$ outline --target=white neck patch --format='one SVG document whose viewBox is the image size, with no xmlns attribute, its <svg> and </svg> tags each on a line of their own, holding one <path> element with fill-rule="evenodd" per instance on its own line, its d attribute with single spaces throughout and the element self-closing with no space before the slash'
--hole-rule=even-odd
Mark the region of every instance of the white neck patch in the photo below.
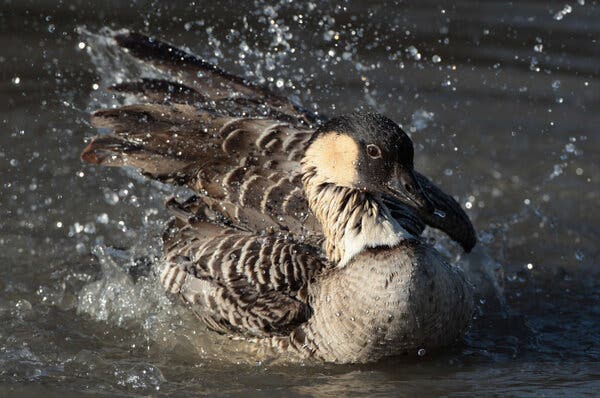
<svg viewBox="0 0 600 398">
<path fill-rule="evenodd" d="M 359 232 L 353 229 L 349 221 L 346 225 L 344 235 L 344 255 L 337 266 L 343 267 L 357 255 L 366 249 L 382 246 L 387 246 L 392 247 L 406 239 L 414 237 L 403 228 L 400 225 L 391 215 L 386 206 L 379 202 L 377 202 L 379 213 L 375 216 L 371 216 L 367 214 L 362 215 L 361 228 Z"/>
</svg>

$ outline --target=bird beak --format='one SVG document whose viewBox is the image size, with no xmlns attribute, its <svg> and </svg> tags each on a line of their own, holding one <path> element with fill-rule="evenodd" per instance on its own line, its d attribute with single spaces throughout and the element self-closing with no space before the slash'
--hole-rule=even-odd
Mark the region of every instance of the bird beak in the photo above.
<svg viewBox="0 0 600 398">
<path fill-rule="evenodd" d="M 413 170 L 399 167 L 396 171 L 393 176 L 387 184 L 387 193 L 399 201 L 414 208 L 420 213 L 429 214 L 433 214 L 435 209 L 432 203 L 422 188 Z"/>
<path fill-rule="evenodd" d="M 415 173 L 416 180 L 432 203 L 435 209 L 433 213 L 428 213 L 420 212 L 419 216 L 429 226 L 440 230 L 447 234 L 452 239 L 460 244 L 466 252 L 470 252 L 477 242 L 476 232 L 469 218 L 460 205 L 454 198 L 444 192 L 431 181 L 427 178 L 419 173 Z"/>
<path fill-rule="evenodd" d="M 399 212 L 401 217 L 405 217 L 415 211 L 417 219 L 429 226 L 443 231 L 452 239 L 460 244 L 466 252 L 470 252 L 475 245 L 477 240 L 474 228 L 469 218 L 456 200 L 444 192 L 426 177 L 412 170 L 399 170 L 388 183 L 386 196 L 400 204 L 391 207 L 398 207 L 395 211 Z"/>
</svg>

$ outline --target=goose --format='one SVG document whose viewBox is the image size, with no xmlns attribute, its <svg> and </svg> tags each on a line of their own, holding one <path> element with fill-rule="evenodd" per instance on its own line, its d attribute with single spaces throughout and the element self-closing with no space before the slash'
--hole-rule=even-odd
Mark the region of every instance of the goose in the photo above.
<svg viewBox="0 0 600 398">
<path fill-rule="evenodd" d="M 188 188 L 193 194 L 186 200 L 169 199 L 166 204 L 173 216 L 164 233 L 160 280 L 167 294 L 177 298 L 210 330 L 304 358 L 337 363 L 368 363 L 388 357 L 451 345 L 460 340 L 470 324 L 474 309 L 473 288 L 459 267 L 453 265 L 420 236 L 427 226 L 443 231 L 468 253 L 476 243 L 476 234 L 469 218 L 454 199 L 413 168 L 413 142 L 397 123 L 378 113 L 361 111 L 330 118 L 308 111 L 283 96 L 224 71 L 198 57 L 162 41 L 135 32 L 121 31 L 112 34 L 111 46 L 153 69 L 158 77 L 122 82 L 108 88 L 114 93 L 135 99 L 130 105 L 98 110 L 90 116 L 94 126 L 112 131 L 92 138 L 81 154 L 82 161 L 96 165 L 133 167 L 149 178 Z"/>
</svg>

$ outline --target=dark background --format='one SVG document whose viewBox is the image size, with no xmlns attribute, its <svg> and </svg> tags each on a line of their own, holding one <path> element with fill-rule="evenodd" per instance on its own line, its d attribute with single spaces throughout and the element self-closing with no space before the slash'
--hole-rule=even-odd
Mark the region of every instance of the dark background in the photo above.
<svg viewBox="0 0 600 398">
<path fill-rule="evenodd" d="M 452 395 L 493 394 L 590 394 L 598 388 L 600 307 L 598 275 L 600 139 L 600 7 L 596 1 L 376 2 L 305 2 L 2 1 L 0 10 L 0 288 L 0 394 L 29 395 L 43 391 L 64 395 L 87 391 L 104 394 L 317 395 Z M 113 101 L 101 91 L 109 81 L 134 75 L 121 65 L 90 58 L 88 51 L 97 39 L 77 33 L 82 27 L 95 34 L 105 27 L 139 30 L 187 48 L 222 67 L 295 96 L 304 105 L 332 115 L 368 105 L 401 123 L 415 141 L 417 167 L 458 198 L 475 222 L 481 244 L 472 255 L 461 258 L 455 247 L 437 235 L 439 247 L 468 270 L 482 295 L 479 312 L 465 345 L 440 354 L 398 359 L 368 367 L 307 366 L 251 363 L 225 341 L 189 337 L 198 326 L 161 299 L 150 280 L 133 286 L 119 270 L 158 255 L 160 229 L 168 217 L 162 209 L 163 198 L 173 192 L 123 171 L 85 167 L 77 158 L 87 138 L 96 133 L 88 124 L 88 112 Z"/>
</svg>

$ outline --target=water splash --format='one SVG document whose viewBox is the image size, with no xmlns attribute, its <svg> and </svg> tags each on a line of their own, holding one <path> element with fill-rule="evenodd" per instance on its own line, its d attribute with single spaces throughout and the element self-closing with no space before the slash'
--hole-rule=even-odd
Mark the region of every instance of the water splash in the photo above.
<svg viewBox="0 0 600 398">
<path fill-rule="evenodd" d="M 122 252 L 103 246 L 96 246 L 92 252 L 99 260 L 101 266 L 102 278 L 85 286 L 79 293 L 78 312 L 86 314 L 97 320 L 107 321 L 120 326 L 125 326 L 149 318 L 158 314 L 171 312 L 171 304 L 167 299 L 158 285 L 151 269 L 147 270 L 148 275 L 135 281 L 133 277 L 134 268 L 139 266 L 127 252 Z M 126 261 L 119 266 L 115 260 L 117 256 Z"/>
</svg>

